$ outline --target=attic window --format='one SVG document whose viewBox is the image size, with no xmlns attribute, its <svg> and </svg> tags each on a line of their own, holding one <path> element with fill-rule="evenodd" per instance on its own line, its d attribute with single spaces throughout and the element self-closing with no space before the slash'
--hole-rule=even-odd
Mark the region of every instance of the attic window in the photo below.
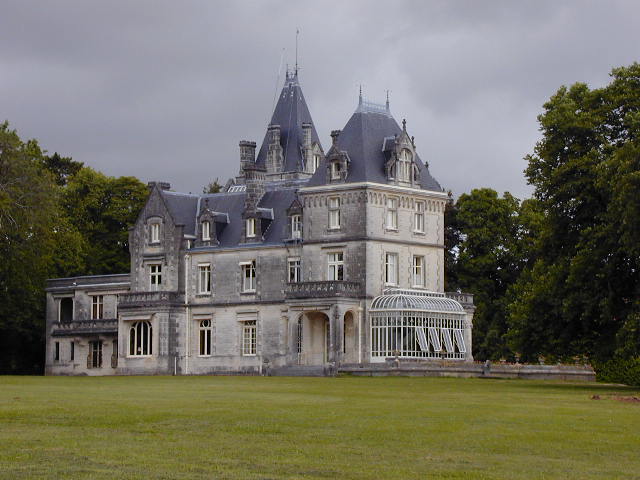
<svg viewBox="0 0 640 480">
<path fill-rule="evenodd" d="M 150 243 L 159 243 L 160 241 L 160 224 L 158 223 L 151 223 L 150 226 Z"/>
<path fill-rule="evenodd" d="M 210 223 L 209 221 L 206 221 L 202 222 L 202 240 L 205 241 L 209 241 L 210 239 Z"/>
<path fill-rule="evenodd" d="M 399 181 L 407 182 L 411 182 L 412 176 L 412 156 L 411 152 L 407 149 L 403 149 L 400 153 L 396 167 L 396 174 Z"/>
<path fill-rule="evenodd" d="M 314 154 L 311 163 L 311 173 L 315 173 L 315 171 L 319 168 L 321 157 L 319 154 Z"/>
<path fill-rule="evenodd" d="M 339 162 L 335 161 L 331 163 L 331 180 L 339 180 L 341 177 L 341 166 Z"/>
<path fill-rule="evenodd" d="M 246 237 L 248 238 L 252 238 L 256 236 L 256 219 L 254 218 L 250 218 L 246 219 Z"/>
</svg>

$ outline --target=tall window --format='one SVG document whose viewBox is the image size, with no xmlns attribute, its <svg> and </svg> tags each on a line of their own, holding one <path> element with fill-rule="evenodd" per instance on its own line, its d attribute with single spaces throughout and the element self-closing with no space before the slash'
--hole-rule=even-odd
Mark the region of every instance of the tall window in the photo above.
<svg viewBox="0 0 640 480">
<path fill-rule="evenodd" d="M 210 223 L 209 221 L 205 221 L 203 222 L 202 223 L 202 240 L 204 241 L 208 241 L 211 239 L 210 234 Z"/>
<path fill-rule="evenodd" d="M 129 356 L 152 356 L 152 327 L 150 321 L 139 321 L 132 324 L 129 331 Z"/>
<path fill-rule="evenodd" d="M 59 361 L 60 359 L 60 346 L 59 342 L 56 341 L 54 345 L 54 359 L 55 361 Z"/>
<path fill-rule="evenodd" d="M 288 261 L 288 283 L 297 283 L 302 281 L 301 270 L 301 261 L 299 257 L 294 258 L 290 258 Z"/>
<path fill-rule="evenodd" d="M 198 264 L 198 294 L 211 294 L 211 268 L 210 264 Z"/>
<path fill-rule="evenodd" d="M 212 350 L 211 346 L 212 338 L 212 324 L 210 319 L 206 319 L 201 321 L 199 327 L 199 356 L 210 356 Z"/>
<path fill-rule="evenodd" d="M 253 261 L 241 263 L 242 275 L 242 292 L 255 292 L 256 288 L 256 260 L 251 260 Z"/>
<path fill-rule="evenodd" d="M 248 238 L 252 238 L 256 236 L 256 219 L 254 218 L 247 218 L 246 221 L 246 237 Z"/>
<path fill-rule="evenodd" d="M 257 347 L 257 323 L 255 320 L 243 322 L 242 331 L 242 356 L 252 356 L 256 355 Z"/>
<path fill-rule="evenodd" d="M 404 148 L 400 153 L 398 161 L 396 164 L 396 168 L 397 178 L 400 181 L 407 182 L 411 182 L 412 166 L 412 155 L 410 151 Z"/>
<path fill-rule="evenodd" d="M 332 197 L 328 199 L 329 217 L 329 229 L 339 229 L 341 225 L 340 202 L 340 197 Z"/>
<path fill-rule="evenodd" d="M 414 254 L 412 264 L 412 286 L 415 287 L 420 287 L 420 288 L 425 286 L 425 273 L 424 264 L 425 264 L 423 256 L 415 256 Z"/>
<path fill-rule="evenodd" d="M 102 319 L 104 311 L 103 300 L 103 295 L 93 295 L 92 298 L 92 319 Z"/>
<path fill-rule="evenodd" d="M 73 319 L 73 313 L 74 307 L 73 302 L 73 298 L 70 297 L 60 298 L 59 307 L 59 322 L 71 322 Z"/>
<path fill-rule="evenodd" d="M 332 252 L 328 254 L 328 281 L 344 281 L 344 261 L 343 252 Z"/>
<path fill-rule="evenodd" d="M 72 340 L 70 343 L 70 360 L 73 361 L 75 360 L 75 344 Z"/>
<path fill-rule="evenodd" d="M 391 285 L 398 285 L 398 257 L 397 253 L 387 253 L 385 256 L 385 283 Z"/>
<path fill-rule="evenodd" d="M 311 163 L 311 173 L 315 173 L 315 171 L 319 168 L 321 157 L 319 154 L 314 154 Z"/>
<path fill-rule="evenodd" d="M 389 197 L 391 198 L 387 198 L 387 209 L 386 228 L 388 229 L 397 230 L 398 226 L 398 199 L 393 197 Z"/>
<path fill-rule="evenodd" d="M 89 341 L 89 347 L 88 368 L 102 368 L 102 341 L 96 340 L 98 341 Z"/>
<path fill-rule="evenodd" d="M 302 238 L 302 222 L 301 215 L 295 214 L 290 216 L 290 220 L 291 238 L 298 239 Z"/>
<path fill-rule="evenodd" d="M 160 289 L 162 284 L 162 268 L 161 264 L 150 264 L 150 288 L 152 291 L 156 291 Z"/>
<path fill-rule="evenodd" d="M 158 223 L 151 223 L 150 226 L 150 243 L 159 243 L 160 241 L 160 224 Z"/>
<path fill-rule="evenodd" d="M 414 231 L 418 233 L 424 233 L 425 221 L 425 206 L 424 202 L 415 202 L 414 221 Z"/>
</svg>

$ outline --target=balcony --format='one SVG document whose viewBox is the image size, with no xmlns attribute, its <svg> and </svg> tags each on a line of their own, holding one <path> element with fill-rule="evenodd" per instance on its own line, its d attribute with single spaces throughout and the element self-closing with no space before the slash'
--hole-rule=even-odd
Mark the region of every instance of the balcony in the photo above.
<svg viewBox="0 0 640 480">
<path fill-rule="evenodd" d="M 468 293 L 450 292 L 446 292 L 445 295 L 448 298 L 450 298 L 456 301 L 466 308 L 474 308 L 473 298 L 473 294 Z"/>
<path fill-rule="evenodd" d="M 288 283 L 285 292 L 286 299 L 324 298 L 335 297 L 358 297 L 363 293 L 359 282 L 339 281 L 314 281 L 310 282 Z"/>
<path fill-rule="evenodd" d="M 132 292 L 119 295 L 118 300 L 118 307 L 121 308 L 146 307 L 154 307 L 160 305 L 175 305 L 184 303 L 184 295 L 177 292 L 159 291 L 153 292 Z"/>
<path fill-rule="evenodd" d="M 118 329 L 118 319 L 93 319 L 91 320 L 73 320 L 69 322 L 56 323 L 53 327 L 52 336 L 57 337 L 88 335 L 117 335 Z"/>
</svg>

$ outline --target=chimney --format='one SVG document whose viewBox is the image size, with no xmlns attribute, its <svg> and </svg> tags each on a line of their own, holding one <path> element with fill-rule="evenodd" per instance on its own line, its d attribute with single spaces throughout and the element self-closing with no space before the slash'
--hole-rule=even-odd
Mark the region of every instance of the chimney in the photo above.
<svg viewBox="0 0 640 480">
<path fill-rule="evenodd" d="M 335 147 L 337 147 L 337 143 L 341 130 L 333 130 L 332 132 L 331 130 L 332 145 Z"/>
<path fill-rule="evenodd" d="M 244 171 L 246 188 L 245 206 L 244 207 L 245 213 L 255 213 L 257 210 L 257 206 L 265 191 L 264 183 L 265 181 L 265 170 L 264 168 L 253 163 L 254 164 L 247 165 Z"/>
<path fill-rule="evenodd" d="M 274 173 L 281 172 L 283 168 L 283 150 L 280 144 L 280 125 L 273 124 L 268 126 L 269 145 L 268 147 L 266 167 L 268 173 Z"/>
<path fill-rule="evenodd" d="M 162 190 L 170 190 L 171 186 L 170 183 L 166 182 L 150 181 L 147 185 L 149 190 L 152 190 L 156 185 Z"/>
<path fill-rule="evenodd" d="M 255 158 L 256 142 L 243 140 L 239 142 L 240 154 L 240 175 L 243 175 L 245 170 L 247 166 L 255 163 Z"/>
</svg>

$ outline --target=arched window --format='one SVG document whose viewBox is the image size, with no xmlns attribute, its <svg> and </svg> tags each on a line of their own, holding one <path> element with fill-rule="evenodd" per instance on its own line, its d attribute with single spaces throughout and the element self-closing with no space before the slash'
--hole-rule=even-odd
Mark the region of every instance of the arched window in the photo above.
<svg viewBox="0 0 640 480">
<path fill-rule="evenodd" d="M 129 333 L 129 356 L 152 356 L 152 329 L 151 322 L 147 321 L 138 321 L 140 322 L 135 322 L 131 325 Z"/>
<path fill-rule="evenodd" d="M 212 324 L 210 319 L 205 319 L 200 322 L 199 329 L 199 356 L 210 356 L 212 350 L 211 346 L 212 340 Z"/>
</svg>

